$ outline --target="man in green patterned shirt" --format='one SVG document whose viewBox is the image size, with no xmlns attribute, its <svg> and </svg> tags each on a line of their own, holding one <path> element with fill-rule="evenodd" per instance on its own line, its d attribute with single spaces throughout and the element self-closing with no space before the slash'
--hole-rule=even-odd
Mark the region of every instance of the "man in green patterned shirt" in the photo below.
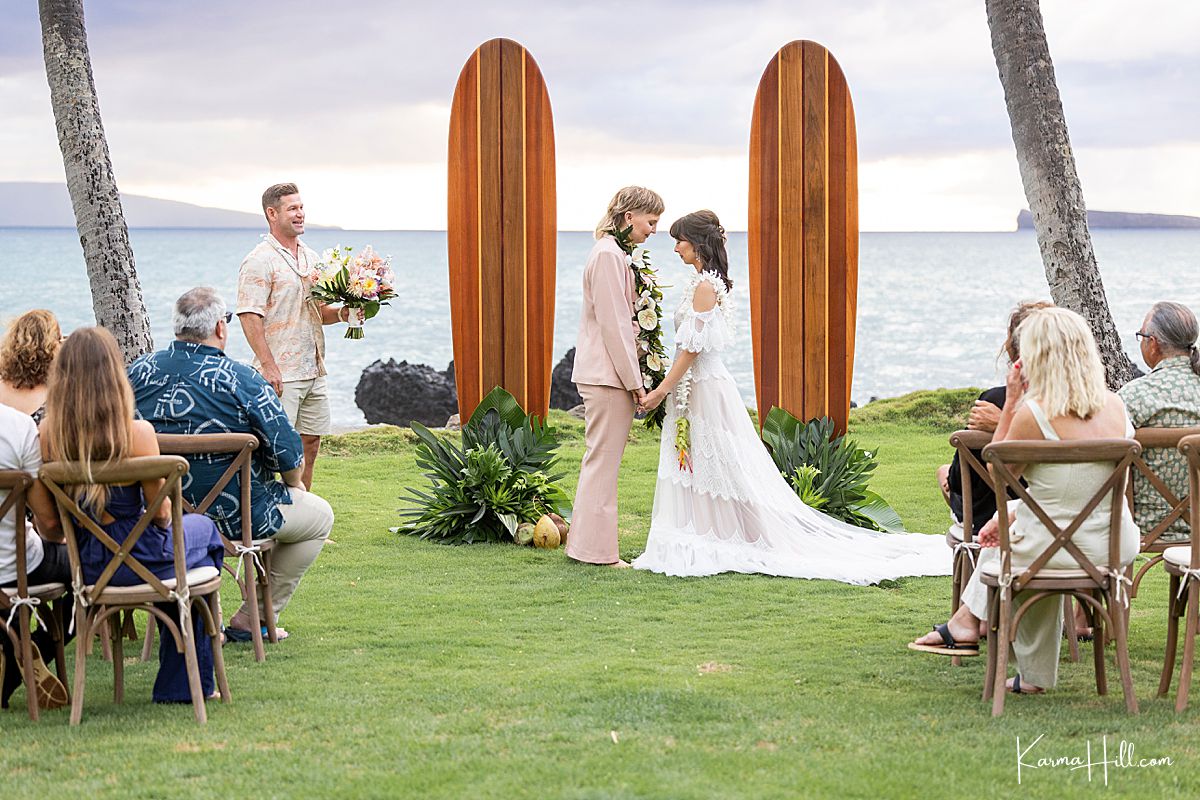
<svg viewBox="0 0 1200 800">
<path fill-rule="evenodd" d="M 1127 383 L 1118 393 L 1125 403 L 1131 421 L 1135 428 L 1152 427 L 1178 428 L 1200 426 L 1200 358 L 1196 345 L 1199 329 L 1196 317 L 1186 306 L 1172 302 L 1159 302 L 1153 306 L 1136 335 L 1144 361 L 1151 369 L 1150 373 Z M 1146 450 L 1143 456 L 1148 467 L 1180 498 L 1189 493 L 1186 459 L 1175 449 L 1155 448 Z M 1133 481 L 1134 517 L 1144 535 L 1165 517 L 1170 509 L 1168 503 L 1143 475 L 1135 473 Z M 1182 541 L 1188 538 L 1189 530 L 1186 514 L 1170 525 L 1159 541 Z"/>
</svg>

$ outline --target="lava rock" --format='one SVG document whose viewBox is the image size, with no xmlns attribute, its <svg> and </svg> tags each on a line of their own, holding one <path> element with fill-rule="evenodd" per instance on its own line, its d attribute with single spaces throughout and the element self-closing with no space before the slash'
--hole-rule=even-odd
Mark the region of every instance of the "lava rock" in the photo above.
<svg viewBox="0 0 1200 800">
<path fill-rule="evenodd" d="M 378 360 L 364 369 L 355 392 L 355 401 L 369 424 L 384 423 L 407 426 L 414 420 L 428 426 L 441 426 L 457 409 L 457 402 L 453 363 L 443 372 L 428 366 L 390 359 L 386 361 Z"/>
<path fill-rule="evenodd" d="M 550 408 L 569 410 L 583 402 L 571 377 L 576 348 L 572 347 L 554 369 L 551 376 Z"/>
</svg>

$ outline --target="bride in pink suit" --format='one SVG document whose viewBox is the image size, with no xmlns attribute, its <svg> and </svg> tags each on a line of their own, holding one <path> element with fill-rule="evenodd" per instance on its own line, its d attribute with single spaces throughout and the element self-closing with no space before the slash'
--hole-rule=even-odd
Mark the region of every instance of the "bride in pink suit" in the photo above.
<svg viewBox="0 0 1200 800">
<path fill-rule="evenodd" d="M 584 269 L 581 323 L 572 376 L 585 406 L 585 447 L 575 499 L 567 555 L 576 561 L 620 567 L 630 567 L 618 554 L 617 479 L 623 454 L 633 421 L 636 405 L 645 396 L 636 343 L 637 324 L 634 320 L 634 277 L 626 256 L 610 232 L 630 229 L 629 242 L 640 244 L 653 234 L 664 205 L 660 195 L 641 187 L 625 187 L 614 196 L 596 230 L 596 241 Z"/>
<path fill-rule="evenodd" d="M 730 342 L 728 265 L 724 231 L 713 211 L 698 211 L 675 221 L 669 233 L 677 241 L 675 252 L 694 270 L 674 319 L 677 352 L 664 383 L 646 395 L 641 407 L 650 410 L 667 401 L 650 533 L 645 553 L 634 561 L 633 567 L 678 576 L 701 576 L 733 571 L 868 584 L 909 575 L 948 575 L 951 561 L 941 537 L 918 534 L 882 534 L 852 526 L 805 505 L 779 472 L 760 438 L 721 355 Z M 676 449 L 677 419 L 686 413 L 691 450 L 682 456 Z"/>
</svg>

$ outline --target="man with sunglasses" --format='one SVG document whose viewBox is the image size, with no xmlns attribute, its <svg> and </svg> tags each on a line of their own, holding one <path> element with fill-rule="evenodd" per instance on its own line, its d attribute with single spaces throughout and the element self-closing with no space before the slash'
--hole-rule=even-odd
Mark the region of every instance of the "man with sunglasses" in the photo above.
<svg viewBox="0 0 1200 800">
<path fill-rule="evenodd" d="M 277 542 L 270 565 L 275 614 L 283 612 L 301 578 L 320 552 L 332 528 L 334 515 L 328 502 L 303 487 L 304 453 L 302 443 L 273 387 L 253 368 L 224 355 L 232 315 L 214 288 L 202 287 L 190 290 L 176 301 L 173 320 L 176 339 L 164 350 L 142 356 L 128 368 L 138 416 L 150 422 L 158 433 L 173 434 L 251 433 L 260 441 L 251 462 L 251 516 L 254 539 L 272 538 Z M 190 455 L 190 469 L 181 491 L 192 505 L 201 502 L 234 460 L 232 453 Z M 241 494 L 238 474 L 206 512 L 227 539 L 240 540 Z M 250 616 L 244 605 L 230 620 L 226 633 L 231 640 L 250 640 Z M 288 633 L 278 628 L 280 639 Z"/>
</svg>

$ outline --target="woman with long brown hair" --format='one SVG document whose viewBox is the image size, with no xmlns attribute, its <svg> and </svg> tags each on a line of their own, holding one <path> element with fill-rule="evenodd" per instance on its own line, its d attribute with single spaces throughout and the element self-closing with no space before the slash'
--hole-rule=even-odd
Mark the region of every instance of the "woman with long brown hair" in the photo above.
<svg viewBox="0 0 1200 800">
<path fill-rule="evenodd" d="M 50 372 L 45 417 L 40 427 L 43 460 L 80 462 L 86 470 L 132 457 L 160 455 L 155 432 L 150 423 L 134 419 L 133 395 L 115 339 L 102 327 L 77 329 L 63 345 Z M 123 486 L 84 485 L 76 488 L 77 501 L 115 541 L 123 542 L 145 510 L 145 499 L 156 495 L 164 482 L 160 479 Z M 131 555 L 161 579 L 174 577 L 174 563 L 170 499 L 163 502 L 150 525 L 132 547 Z M 187 567 L 220 566 L 224 548 L 215 524 L 204 515 L 184 514 L 183 519 Z M 160 667 L 153 694 L 155 702 L 191 702 L 184 661 L 169 635 L 160 636 Z M 111 557 L 108 549 L 86 531 L 78 532 L 83 579 L 89 583 L 95 582 Z M 211 644 L 197 616 L 195 641 L 204 692 L 209 696 L 214 688 Z M 131 585 L 143 582 L 128 566 L 120 566 L 112 579 L 112 585 Z M 174 604 L 163 604 L 163 610 L 175 614 Z"/>
</svg>

